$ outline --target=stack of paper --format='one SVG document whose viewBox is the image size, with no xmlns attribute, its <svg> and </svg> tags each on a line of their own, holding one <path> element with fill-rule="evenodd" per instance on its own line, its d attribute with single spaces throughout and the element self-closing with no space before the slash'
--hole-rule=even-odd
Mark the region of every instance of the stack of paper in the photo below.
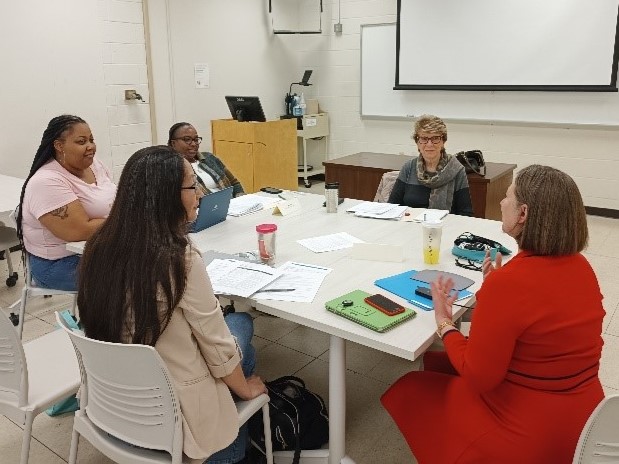
<svg viewBox="0 0 619 464">
<path fill-rule="evenodd" d="M 392 220 L 401 218 L 408 207 L 388 203 L 362 202 L 346 210 L 347 212 L 351 212 L 355 214 L 355 216 L 372 218 L 383 219 L 390 219 Z"/>
<path fill-rule="evenodd" d="M 243 297 L 248 297 L 264 287 L 279 277 L 283 272 L 265 265 L 247 262 L 231 259 L 214 259 L 207 267 L 207 271 L 209 275 L 213 288 L 215 294 L 233 295 Z"/>
<path fill-rule="evenodd" d="M 258 211 L 264 209 L 270 208 L 276 205 L 280 200 L 280 198 L 275 198 L 253 194 L 248 194 L 231 199 L 228 215 L 231 216 L 240 216 Z"/>
<path fill-rule="evenodd" d="M 332 270 L 332 269 L 319 266 L 294 262 L 287 262 L 278 268 L 283 274 L 283 275 L 254 294 L 253 298 L 259 299 L 310 303 L 313 301 L 321 285 L 325 278 Z"/>
<path fill-rule="evenodd" d="M 314 252 L 317 253 L 339 250 L 352 247 L 354 243 L 361 243 L 363 241 L 345 232 L 297 240 L 297 242 Z"/>
</svg>

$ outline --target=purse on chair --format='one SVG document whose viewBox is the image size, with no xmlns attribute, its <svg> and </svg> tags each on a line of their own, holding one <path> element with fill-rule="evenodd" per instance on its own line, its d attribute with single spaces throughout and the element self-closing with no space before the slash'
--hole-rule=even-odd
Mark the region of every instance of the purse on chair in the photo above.
<svg viewBox="0 0 619 464">
<path fill-rule="evenodd" d="M 484 177 L 486 173 L 486 167 L 484 159 L 481 150 L 470 150 L 468 151 L 461 151 L 455 154 L 456 157 L 461 164 L 465 167 L 466 173 L 475 173 Z"/>
</svg>

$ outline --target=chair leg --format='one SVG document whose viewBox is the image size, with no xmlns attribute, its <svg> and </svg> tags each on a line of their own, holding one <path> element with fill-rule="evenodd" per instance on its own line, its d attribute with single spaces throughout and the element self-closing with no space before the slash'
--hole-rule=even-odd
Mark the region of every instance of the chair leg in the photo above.
<svg viewBox="0 0 619 464">
<path fill-rule="evenodd" d="M 76 464 L 77 460 L 78 447 L 79 439 L 79 433 L 74 429 L 73 429 L 71 442 L 69 459 L 68 464 Z"/>
<path fill-rule="evenodd" d="M 263 422 L 264 433 L 265 443 L 265 449 L 267 464 L 273 464 L 273 452 L 272 447 L 271 428 L 270 423 L 269 406 L 267 402 L 262 408 Z"/>
<path fill-rule="evenodd" d="M 28 291 L 27 286 L 24 286 L 22 293 L 20 304 L 19 317 L 18 331 L 18 335 L 21 340 L 22 337 L 23 327 L 25 316 L 26 307 L 28 295 Z"/>
<path fill-rule="evenodd" d="M 34 413 L 31 411 L 27 411 L 25 419 L 25 427 L 24 427 L 22 444 L 21 457 L 20 464 L 27 464 L 29 459 L 30 443 L 31 445 L 32 428 L 34 417 Z"/>
</svg>

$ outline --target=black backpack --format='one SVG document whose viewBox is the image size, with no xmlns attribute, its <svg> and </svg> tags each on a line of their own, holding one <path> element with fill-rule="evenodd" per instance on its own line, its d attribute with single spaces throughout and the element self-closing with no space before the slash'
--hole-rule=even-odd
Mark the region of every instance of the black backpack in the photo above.
<svg viewBox="0 0 619 464">
<path fill-rule="evenodd" d="M 320 396 L 308 390 L 303 380 L 293 376 L 285 376 L 266 383 L 270 399 L 269 403 L 273 451 L 294 451 L 293 464 L 299 464 L 301 449 L 318 449 L 328 441 L 329 435 L 328 412 L 324 401 Z M 264 449 L 264 438 L 262 416 L 260 411 L 249 420 L 249 430 L 252 441 Z"/>
</svg>

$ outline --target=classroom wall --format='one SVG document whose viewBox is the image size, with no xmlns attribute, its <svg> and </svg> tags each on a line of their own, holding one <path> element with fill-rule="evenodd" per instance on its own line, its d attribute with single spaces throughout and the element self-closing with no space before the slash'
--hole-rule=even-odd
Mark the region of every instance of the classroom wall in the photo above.
<svg viewBox="0 0 619 464">
<path fill-rule="evenodd" d="M 149 96 L 145 49 L 145 40 L 141 0 L 65 0 L 61 2 L 43 2 L 35 0 L 22 0 L 4 4 L 0 21 L 0 59 L 4 72 L 0 73 L 0 173 L 22 177 L 27 175 L 44 129 L 51 118 L 62 113 L 76 114 L 84 118 L 90 125 L 97 144 L 97 156 L 118 176 L 128 156 L 140 147 L 149 145 L 151 139 L 149 105 L 124 101 L 124 89 L 136 89 L 148 102 Z"/>
<path fill-rule="evenodd" d="M 229 95 L 259 96 L 267 119 L 277 119 L 284 111 L 284 97 L 291 82 L 300 80 L 297 70 L 297 60 L 294 51 L 286 39 L 272 34 L 267 1 L 245 0 L 224 1 L 218 0 L 148 0 L 147 5 L 153 89 L 155 97 L 155 130 L 157 143 L 167 143 L 168 129 L 174 122 L 185 121 L 192 123 L 204 139 L 201 149 L 208 150 L 212 148 L 210 125 L 212 119 L 231 118 L 224 96 Z M 196 88 L 194 80 L 194 67 L 195 63 L 208 64 L 210 79 L 209 88 Z"/>
</svg>

